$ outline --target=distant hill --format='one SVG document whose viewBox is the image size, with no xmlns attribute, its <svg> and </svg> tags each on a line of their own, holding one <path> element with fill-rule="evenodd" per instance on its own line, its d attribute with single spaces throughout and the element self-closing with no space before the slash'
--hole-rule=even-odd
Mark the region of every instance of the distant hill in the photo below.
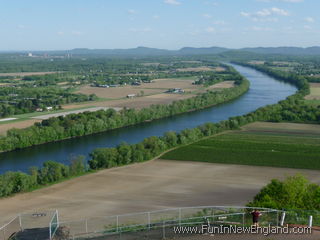
<svg viewBox="0 0 320 240">
<path fill-rule="evenodd" d="M 88 54 L 97 55 L 146 55 L 156 56 L 163 55 L 199 55 L 214 54 L 218 54 L 230 51 L 245 52 L 250 52 L 260 54 L 270 54 L 293 55 L 320 55 L 320 47 L 315 46 L 315 47 L 304 48 L 294 47 L 262 47 L 252 48 L 232 49 L 217 47 L 200 48 L 186 47 L 182 48 L 179 50 L 171 50 L 152 48 L 144 47 L 140 47 L 129 49 L 74 49 L 70 51 L 70 53 L 84 55 Z"/>
<path fill-rule="evenodd" d="M 292 55 L 320 55 L 320 47 L 315 46 L 315 47 L 304 48 L 294 47 L 268 47 L 248 48 L 240 49 L 244 51 L 257 53 L 262 54 L 273 54 Z"/>
<path fill-rule="evenodd" d="M 185 47 L 178 50 L 171 50 L 152 48 L 144 47 L 140 47 L 128 49 L 98 49 L 78 48 L 70 50 L 54 51 L 32 51 L 33 53 L 38 54 L 42 54 L 46 53 L 50 55 L 58 55 L 71 54 L 77 56 L 91 55 L 100 56 L 113 56 L 117 55 L 122 56 L 148 56 L 181 55 L 199 55 L 220 54 L 232 52 L 235 53 L 250 53 L 263 54 L 296 55 L 320 55 L 320 47 L 315 46 L 313 47 L 304 48 L 294 47 L 261 47 L 253 48 L 231 49 L 220 47 L 195 48 L 191 47 Z M 26 53 L 29 51 L 15 51 L 22 53 Z"/>
</svg>

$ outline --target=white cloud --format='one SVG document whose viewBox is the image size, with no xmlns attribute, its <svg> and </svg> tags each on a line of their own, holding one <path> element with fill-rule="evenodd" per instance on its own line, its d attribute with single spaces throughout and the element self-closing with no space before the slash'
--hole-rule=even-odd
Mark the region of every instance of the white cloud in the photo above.
<svg viewBox="0 0 320 240">
<path fill-rule="evenodd" d="M 251 14 L 246 12 L 240 12 L 240 15 L 246 17 L 250 17 Z"/>
<path fill-rule="evenodd" d="M 212 24 L 217 25 L 226 25 L 226 22 L 222 20 L 217 20 L 212 22 L 214 23 Z"/>
<path fill-rule="evenodd" d="M 273 8 L 266 8 L 253 13 L 245 12 L 240 12 L 240 15 L 244 17 L 250 18 L 252 20 L 257 22 L 260 21 L 266 22 L 267 21 L 277 22 L 279 20 L 273 16 L 288 16 L 291 14 L 287 11 L 276 7 L 271 7 Z"/>
<path fill-rule="evenodd" d="M 158 15 L 153 15 L 152 18 L 155 19 L 159 19 L 161 17 Z"/>
<path fill-rule="evenodd" d="M 130 13 L 132 15 L 137 13 L 136 10 L 132 9 L 130 9 L 127 11 L 129 15 Z"/>
<path fill-rule="evenodd" d="M 204 2 L 204 4 L 214 6 L 218 6 L 219 4 L 217 2 L 213 1 L 208 1 Z"/>
<path fill-rule="evenodd" d="M 215 28 L 211 27 L 207 27 L 205 30 L 206 32 L 211 33 L 215 32 Z"/>
<path fill-rule="evenodd" d="M 304 2 L 304 0 L 281 0 L 279 1 L 288 2 L 295 3 Z"/>
<path fill-rule="evenodd" d="M 176 0 L 164 0 L 164 3 L 172 5 L 179 5 L 182 3 Z"/>
<path fill-rule="evenodd" d="M 72 32 L 71 30 L 71 34 L 76 36 L 80 36 L 84 34 L 83 32 L 77 30 L 73 30 Z"/>
<path fill-rule="evenodd" d="M 306 17 L 305 20 L 306 22 L 313 23 L 315 22 L 314 18 L 310 17 Z"/>
<path fill-rule="evenodd" d="M 63 31 L 59 31 L 58 33 L 57 31 L 57 35 L 61 36 L 65 34 L 64 33 Z"/>
<path fill-rule="evenodd" d="M 254 26 L 250 29 L 246 29 L 248 30 L 259 31 L 273 31 L 273 29 L 268 27 L 262 27 Z"/>
<path fill-rule="evenodd" d="M 205 13 L 202 15 L 203 17 L 208 19 L 212 18 L 212 15 Z"/>
<path fill-rule="evenodd" d="M 255 0 L 258 2 L 265 2 L 267 3 L 274 2 L 278 1 L 276 2 L 281 2 L 296 3 L 300 3 L 305 1 L 303 0 Z"/>
<path fill-rule="evenodd" d="M 313 29 L 312 28 L 312 27 L 308 25 L 304 25 L 304 29 L 309 30 Z"/>
<path fill-rule="evenodd" d="M 143 28 L 133 28 L 129 29 L 130 32 L 141 33 L 145 33 L 150 32 L 153 30 L 151 28 L 147 27 Z"/>
<path fill-rule="evenodd" d="M 272 9 L 271 7 L 271 12 L 277 15 L 284 16 L 288 16 L 290 15 L 289 12 L 283 9 L 278 8 L 274 7 Z"/>
</svg>

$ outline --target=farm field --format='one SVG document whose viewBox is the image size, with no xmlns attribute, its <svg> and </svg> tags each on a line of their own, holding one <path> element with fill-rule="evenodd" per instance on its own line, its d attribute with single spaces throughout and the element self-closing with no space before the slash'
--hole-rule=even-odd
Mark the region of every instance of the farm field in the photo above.
<svg viewBox="0 0 320 240">
<path fill-rule="evenodd" d="M 320 83 L 310 83 L 310 93 L 309 95 L 305 97 L 305 99 L 310 100 L 320 100 Z"/>
<path fill-rule="evenodd" d="M 19 77 L 30 76 L 37 76 L 49 74 L 59 73 L 57 72 L 17 72 L 15 73 L 0 73 L 1 78 L 2 77 L 6 77 L 6 76 L 10 77 L 15 76 Z"/>
<path fill-rule="evenodd" d="M 30 212 L 54 209 L 58 209 L 61 221 L 77 220 L 100 216 L 110 216 L 129 213 L 180 207 L 219 205 L 234 205 L 239 206 L 244 205 L 249 201 L 273 178 L 285 179 L 287 175 L 293 175 L 299 173 L 303 174 L 314 183 L 320 183 L 320 176 L 319 171 L 309 170 L 247 166 L 216 164 L 201 162 L 155 160 L 148 162 L 104 170 L 67 181 L 38 190 L 6 198 L 0 199 L 0 224 L 6 222 L 21 212 Z"/>
<path fill-rule="evenodd" d="M 227 81 L 215 84 L 206 88 L 200 85 L 191 85 L 195 78 L 191 77 L 187 78 L 175 79 L 170 78 L 164 79 L 158 79 L 153 82 L 148 84 L 144 83 L 139 86 L 133 86 L 129 85 L 121 87 L 111 88 L 103 88 L 84 86 L 77 92 L 89 95 L 93 93 L 99 97 L 98 101 L 83 102 L 64 105 L 62 110 L 51 112 L 39 112 L 18 115 L 14 116 L 15 120 L 0 122 L 0 135 L 5 135 L 6 131 L 12 128 L 25 128 L 30 126 L 41 119 L 46 119 L 52 116 L 64 115 L 68 112 L 73 113 L 73 111 L 85 110 L 107 108 L 114 108 L 118 110 L 120 108 L 133 108 L 140 109 L 146 107 L 148 107 L 153 104 L 169 104 L 175 101 L 190 98 L 196 96 L 197 93 L 202 93 L 209 89 L 215 90 L 234 87 L 233 81 Z M 165 93 L 163 92 L 171 88 L 181 88 L 188 92 L 187 93 L 181 94 L 173 94 Z M 130 99 L 126 97 L 129 94 L 140 94 L 143 90 L 143 96 Z"/>
<path fill-rule="evenodd" d="M 218 163 L 235 164 L 278 167 L 313 169 L 320 170 L 320 126 L 316 125 L 276 123 L 255 123 L 245 127 L 240 131 L 233 131 L 200 141 L 190 145 L 182 147 L 167 153 L 161 157 L 162 159 L 181 160 L 196 161 Z"/>
<path fill-rule="evenodd" d="M 89 95 L 93 93 L 102 99 L 107 99 L 91 103 L 84 103 L 65 105 L 63 109 L 71 109 L 75 107 L 85 107 L 89 105 L 99 107 L 123 107 L 140 109 L 155 104 L 171 104 L 173 101 L 185 99 L 193 97 L 197 94 L 202 93 L 209 89 L 213 90 L 234 87 L 234 81 L 227 81 L 215 84 L 206 88 L 200 85 L 193 85 L 195 78 L 193 77 L 186 78 L 175 78 L 157 79 L 150 83 L 144 83 L 139 86 L 126 86 L 114 88 L 102 88 L 85 86 L 76 92 Z M 186 91 L 184 94 L 175 94 L 163 93 L 170 88 L 180 88 Z M 130 94 L 135 94 L 141 96 L 128 99 L 126 96 Z"/>
</svg>

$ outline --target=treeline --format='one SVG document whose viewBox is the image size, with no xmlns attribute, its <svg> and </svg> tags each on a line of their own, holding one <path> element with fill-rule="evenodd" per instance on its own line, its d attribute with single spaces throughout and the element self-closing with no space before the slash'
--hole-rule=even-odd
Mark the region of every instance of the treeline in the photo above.
<svg viewBox="0 0 320 240">
<path fill-rule="evenodd" d="M 249 82 L 245 78 L 241 77 L 241 81 L 238 81 L 236 87 L 219 91 L 210 91 L 195 97 L 174 102 L 168 105 L 154 105 L 140 110 L 130 109 L 124 109 L 117 113 L 116 111 L 112 109 L 93 112 L 87 112 L 51 118 L 24 129 L 12 129 L 7 132 L 7 136 L 0 138 L 0 151 L 8 151 L 12 150 L 64 139 L 82 136 L 109 130 L 153 120 L 171 116 L 190 111 L 204 108 L 234 99 L 247 91 L 249 87 Z"/>
<path fill-rule="evenodd" d="M 39 169 L 35 167 L 30 168 L 29 174 L 20 172 L 7 172 L 4 174 L 0 175 L 0 197 L 4 197 L 9 196 L 16 193 L 29 191 L 38 187 L 63 180 L 73 177 L 82 175 L 87 171 L 87 167 L 83 156 L 79 156 L 72 159 L 69 166 L 53 161 L 48 161 L 44 163 L 42 168 Z"/>
<path fill-rule="evenodd" d="M 310 89 L 307 78 L 303 76 L 290 72 L 288 72 L 277 70 L 271 68 L 266 65 L 256 65 L 245 62 L 239 61 L 234 61 L 234 63 L 245 66 L 250 67 L 267 74 L 268 75 L 277 78 L 278 80 L 282 80 L 289 83 L 293 84 L 299 88 L 299 94 L 300 96 L 309 94 L 310 93 Z"/>
</svg>

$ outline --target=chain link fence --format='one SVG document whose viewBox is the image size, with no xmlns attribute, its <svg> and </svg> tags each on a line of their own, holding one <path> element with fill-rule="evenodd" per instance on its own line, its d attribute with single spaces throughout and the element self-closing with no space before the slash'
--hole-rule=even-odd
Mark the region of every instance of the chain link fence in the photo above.
<svg viewBox="0 0 320 240">
<path fill-rule="evenodd" d="M 106 217 L 93 218 L 70 222 L 60 222 L 60 227 L 67 230 L 71 239 L 84 239 L 102 237 L 101 239 L 117 239 L 116 237 L 122 237 L 120 239 L 127 239 L 123 237 L 129 235 L 146 234 L 156 236 L 156 235 L 161 239 L 172 233 L 173 226 L 191 226 L 200 225 L 208 223 L 220 225 L 228 225 L 232 224 L 242 226 L 252 226 L 252 221 L 251 212 L 254 208 L 237 207 L 209 206 L 207 207 L 199 207 L 183 208 L 169 209 L 158 211 L 138 213 Z M 260 219 L 261 224 L 277 226 L 279 223 L 279 210 L 260 208 L 258 210 L 263 214 Z"/>
<path fill-rule="evenodd" d="M 50 239 L 50 227 L 53 217 L 58 214 L 57 210 L 53 211 L 39 211 L 27 213 L 23 213 L 17 216 L 8 223 L 0 228 L 0 240 L 6 240 L 11 239 L 14 235 L 14 239 L 18 240 L 21 239 L 26 240 L 31 239 L 29 240 L 40 239 Z M 55 234 L 51 234 L 52 237 Z"/>
<path fill-rule="evenodd" d="M 34 213 L 25 213 L 18 216 L 4 226 L 0 228 L 0 240 L 7 240 L 14 235 L 16 240 L 52 239 L 57 240 L 80 239 L 95 239 L 135 240 L 148 239 L 152 240 L 163 239 L 188 239 L 192 234 L 181 233 L 177 234 L 177 227 L 198 227 L 199 230 L 203 225 L 216 226 L 229 226 L 250 227 L 252 224 L 252 217 L 251 213 L 255 208 L 262 214 L 259 220 L 260 226 L 266 226 L 295 225 L 306 226 L 310 225 L 310 218 L 312 221 L 312 225 L 320 227 L 320 211 L 305 211 L 293 210 L 281 211 L 272 209 L 260 208 L 235 207 L 215 206 L 206 206 L 204 207 L 199 207 L 179 208 L 148 212 L 137 213 L 105 217 L 98 217 L 76 221 L 60 222 L 58 216 L 58 211 L 45 212 L 41 211 Z M 199 234 L 193 234 L 195 236 L 199 237 Z"/>
</svg>

